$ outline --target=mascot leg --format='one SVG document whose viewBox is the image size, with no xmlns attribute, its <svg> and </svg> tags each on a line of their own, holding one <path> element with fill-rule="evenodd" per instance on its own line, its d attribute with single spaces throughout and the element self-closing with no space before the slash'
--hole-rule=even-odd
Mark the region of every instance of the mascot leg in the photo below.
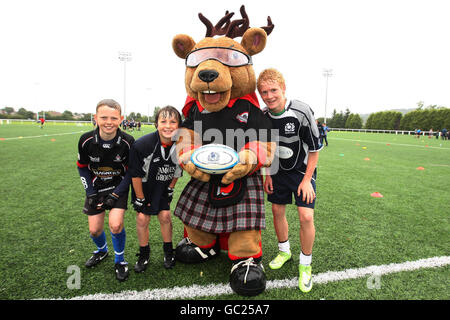
<svg viewBox="0 0 450 320">
<path fill-rule="evenodd" d="M 185 235 L 187 232 L 187 237 L 183 238 L 178 244 L 176 248 L 175 255 L 176 259 L 181 262 L 186 263 L 197 263 L 205 261 L 217 256 L 220 252 L 220 244 L 217 238 L 217 235 L 198 230 L 185 225 Z"/>
<path fill-rule="evenodd" d="M 232 233 L 230 235 L 228 244 L 229 250 L 228 254 L 233 263 L 230 276 L 230 286 L 237 294 L 247 296 L 255 296 L 263 292 L 266 286 L 266 278 L 263 266 L 261 262 L 262 258 L 261 237 L 261 230 L 250 230 L 248 231 L 240 231 Z"/>
</svg>

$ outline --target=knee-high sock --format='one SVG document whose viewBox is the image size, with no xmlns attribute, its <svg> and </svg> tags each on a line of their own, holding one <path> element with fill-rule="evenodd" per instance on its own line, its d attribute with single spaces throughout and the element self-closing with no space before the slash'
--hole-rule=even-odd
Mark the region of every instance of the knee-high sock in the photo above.
<svg viewBox="0 0 450 320">
<path fill-rule="evenodd" d="M 108 251 L 105 232 L 103 231 L 98 237 L 90 236 L 93 241 L 97 247 L 98 251 L 104 252 Z"/>
<path fill-rule="evenodd" d="M 111 232 L 112 237 L 112 241 L 114 249 L 115 255 L 115 263 L 117 263 L 125 261 L 124 258 L 124 252 L 126 240 L 126 233 L 124 227 L 121 232 L 116 234 L 112 233 Z"/>
</svg>

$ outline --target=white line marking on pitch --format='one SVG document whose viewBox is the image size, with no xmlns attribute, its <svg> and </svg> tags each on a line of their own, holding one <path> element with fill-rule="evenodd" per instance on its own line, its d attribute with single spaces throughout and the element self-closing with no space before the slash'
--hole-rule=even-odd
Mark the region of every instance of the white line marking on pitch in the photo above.
<svg viewBox="0 0 450 320">
<path fill-rule="evenodd" d="M 52 134 L 47 134 L 35 136 L 24 136 L 7 138 L 3 138 L 4 141 L 11 140 L 25 139 L 36 138 L 47 137 L 58 136 L 74 134 L 77 134 L 82 133 L 87 131 L 77 131 L 75 132 L 62 133 Z"/>
<path fill-rule="evenodd" d="M 76 297 L 72 300 L 157 300 L 180 299 L 192 299 L 198 297 L 209 297 L 228 294 L 234 294 L 228 284 L 211 284 L 203 286 L 199 285 L 194 285 L 187 287 L 179 287 L 156 289 L 151 289 L 138 292 L 136 291 L 125 291 L 117 293 L 105 294 L 101 293 Z M 442 267 L 450 264 L 450 256 L 435 257 L 401 263 L 394 263 L 385 265 L 373 266 L 355 269 L 349 269 L 341 271 L 330 271 L 313 275 L 313 282 L 316 284 L 324 284 L 337 281 L 361 278 L 369 276 L 381 276 L 387 274 L 405 271 L 411 271 L 424 268 L 431 268 Z M 267 290 L 275 289 L 294 288 L 298 286 L 298 278 L 278 280 L 268 280 L 266 286 Z"/>
<path fill-rule="evenodd" d="M 330 137 L 330 139 L 339 140 L 351 141 L 358 142 L 370 143 L 383 144 L 387 144 L 399 146 L 414 147 L 424 148 L 443 149 L 450 150 L 450 148 L 444 147 L 429 146 L 428 144 L 427 146 L 417 145 L 405 144 L 388 142 L 372 141 L 367 140 L 351 139 L 342 138 L 334 137 Z"/>
</svg>

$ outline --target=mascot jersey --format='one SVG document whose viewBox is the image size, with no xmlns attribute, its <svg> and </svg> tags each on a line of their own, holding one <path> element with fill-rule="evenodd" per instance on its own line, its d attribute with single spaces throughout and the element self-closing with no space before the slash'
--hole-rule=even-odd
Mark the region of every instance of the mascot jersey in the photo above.
<svg viewBox="0 0 450 320">
<path fill-rule="evenodd" d="M 266 142 L 270 141 L 270 130 L 272 126 L 270 122 L 259 108 L 258 102 L 255 95 L 248 95 L 241 98 L 232 100 L 226 107 L 217 112 L 209 112 L 201 107 L 198 101 L 193 100 L 189 98 L 183 111 L 186 118 L 181 126 L 195 131 L 201 138 L 203 144 L 216 143 L 221 144 L 225 144 L 239 152 L 246 142 L 256 141 Z"/>
</svg>

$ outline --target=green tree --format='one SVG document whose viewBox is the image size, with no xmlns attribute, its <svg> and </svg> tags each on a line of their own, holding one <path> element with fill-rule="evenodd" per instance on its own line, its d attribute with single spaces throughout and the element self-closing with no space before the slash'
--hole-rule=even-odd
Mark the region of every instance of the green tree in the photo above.
<svg viewBox="0 0 450 320">
<path fill-rule="evenodd" d="M 359 114 L 355 114 L 351 113 L 347 118 L 345 125 L 345 128 L 357 129 L 361 129 L 362 127 L 362 119 Z"/>
<path fill-rule="evenodd" d="M 6 107 L 1 110 L 4 110 L 5 113 L 9 115 L 15 112 L 14 108 L 10 107 Z"/>
<path fill-rule="evenodd" d="M 32 111 L 28 111 L 24 108 L 20 108 L 17 113 L 20 117 L 20 118 L 27 119 L 34 119 L 34 113 Z"/>
<path fill-rule="evenodd" d="M 71 120 L 75 119 L 73 117 L 73 113 L 71 111 L 67 110 L 65 110 L 61 116 L 61 120 Z"/>
</svg>

